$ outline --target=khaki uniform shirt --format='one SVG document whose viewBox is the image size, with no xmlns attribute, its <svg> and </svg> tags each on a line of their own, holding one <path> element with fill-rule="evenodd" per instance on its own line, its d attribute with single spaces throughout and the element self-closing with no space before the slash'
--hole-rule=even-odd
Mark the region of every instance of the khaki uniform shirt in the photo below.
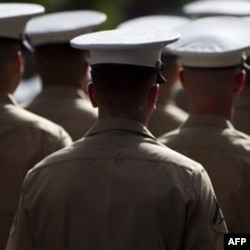
<svg viewBox="0 0 250 250">
<path fill-rule="evenodd" d="M 23 109 L 16 105 L 11 95 L 0 93 L 0 250 L 4 249 L 14 215 L 16 211 L 22 183 L 25 175 L 27 171 L 46 156 L 59 149 L 71 144 L 72 142 L 68 134 L 60 127 Z"/>
<path fill-rule="evenodd" d="M 234 118 L 233 123 L 236 128 L 237 129 L 249 135 L 250 135 L 250 99 L 246 98 L 240 97 L 235 108 L 234 114 Z"/>
<path fill-rule="evenodd" d="M 187 118 L 188 114 L 173 104 L 169 103 L 165 104 L 158 104 L 157 107 L 149 121 L 148 126 L 148 128 L 153 135 L 157 137 L 165 133 L 173 130 L 180 126 Z"/>
<path fill-rule="evenodd" d="M 41 92 L 42 88 L 41 80 L 39 76 L 37 75 L 35 75 L 31 77 L 26 79 L 22 79 L 18 85 L 18 86 L 13 94 L 15 99 L 19 104 L 24 105 L 29 102 L 30 102 Z"/>
<path fill-rule="evenodd" d="M 207 171 L 211 179 L 219 202 L 225 217 L 229 232 L 234 233 L 250 233 L 250 200 L 249 196 L 250 192 L 250 137 L 236 130 L 229 121 L 220 116 L 200 115 L 190 115 L 189 119 L 178 129 L 159 138 L 161 142 L 173 149 L 201 163 Z"/>
<path fill-rule="evenodd" d="M 47 87 L 43 89 L 42 93 L 37 96 L 26 108 L 30 111 L 42 116 L 62 126 L 70 135 L 74 141 L 84 136 L 88 129 L 96 122 L 97 116 L 97 111 L 91 106 L 89 101 L 83 91 L 75 88 L 67 87 L 59 86 L 61 87 Z"/>
<path fill-rule="evenodd" d="M 221 233 L 226 231 L 225 225 L 221 218 L 220 210 L 216 203 L 210 181 L 204 169 L 197 163 L 167 148 L 158 142 L 141 123 L 132 120 L 122 119 L 102 119 L 84 137 L 65 150 L 59 152 L 40 163 L 26 177 L 17 217 L 11 232 L 10 241 L 17 243 L 13 249 L 31 250 L 36 249 L 57 250 L 70 249 L 115 250 L 150 250 L 155 249 L 188 250 L 217 249 L 223 237 Z"/>
</svg>

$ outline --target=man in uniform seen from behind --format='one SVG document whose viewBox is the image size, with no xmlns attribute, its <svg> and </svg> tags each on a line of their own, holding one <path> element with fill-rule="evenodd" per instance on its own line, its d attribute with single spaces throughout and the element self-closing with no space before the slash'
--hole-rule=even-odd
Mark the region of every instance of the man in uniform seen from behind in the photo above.
<svg viewBox="0 0 250 250">
<path fill-rule="evenodd" d="M 157 137 L 178 127 L 187 119 L 187 113 L 181 109 L 176 106 L 174 101 L 172 97 L 173 97 L 174 90 L 179 80 L 178 77 L 178 71 L 179 67 L 176 56 L 168 52 L 167 47 L 165 47 L 162 52 L 161 60 L 163 68 L 161 72 L 166 80 L 166 84 L 162 84 L 159 89 L 158 99 L 157 100 L 156 109 L 153 113 L 150 119 L 148 124 L 148 128 L 153 135 Z M 144 16 L 128 20 L 122 23 L 118 27 L 118 29 L 131 29 L 136 28 L 138 29 L 146 27 L 153 27 L 165 28 L 170 30 L 174 30 L 177 27 L 189 22 L 189 19 L 182 17 L 178 16 L 160 15 L 151 15 L 147 16 Z"/>
<path fill-rule="evenodd" d="M 250 135 L 250 69 L 249 64 L 246 69 L 246 81 L 244 87 L 241 92 L 235 106 L 233 119 L 232 121 L 235 128 L 242 132 L 247 134 Z M 249 57 L 248 60 L 249 62 Z"/>
<path fill-rule="evenodd" d="M 156 66 L 160 64 L 160 51 L 166 44 L 176 41 L 180 36 L 175 32 L 154 30 L 113 30 L 98 32 L 78 37 L 71 41 L 72 46 L 81 49 L 89 49 L 91 57 L 91 74 L 93 82 L 88 85 L 89 96 L 94 107 L 98 107 L 99 120 L 89 131 L 84 138 L 74 143 L 72 147 L 42 161 L 27 175 L 19 207 L 9 240 L 9 249 L 43 249 L 107 249 L 111 250 L 164 249 L 181 249 L 190 250 L 221 249 L 223 238 L 226 228 L 209 179 L 203 167 L 197 163 L 171 150 L 159 143 L 151 133 L 146 129 L 146 125 L 155 107 L 159 85 L 163 80 Z"/>
<path fill-rule="evenodd" d="M 246 79 L 244 87 L 241 92 L 235 106 L 233 121 L 234 126 L 239 130 L 249 135 L 250 135 L 250 49 L 248 48 L 245 55 L 246 57 L 245 65 L 246 73 Z M 248 17 L 244 17 L 249 23 L 250 25 L 250 18 Z M 250 44 L 249 42 L 249 46 L 250 48 Z"/>
<path fill-rule="evenodd" d="M 230 16 L 241 17 L 250 15 L 250 1 L 242 0 L 210 0 L 206 1 L 200 0 L 196 0 L 189 2 L 187 4 L 183 5 L 182 10 L 183 14 L 187 16 L 193 20 L 204 17 L 215 16 Z M 185 111 L 189 112 L 189 104 L 187 94 L 184 88 L 179 88 L 176 92 L 174 98 L 176 105 Z"/>
<path fill-rule="evenodd" d="M 182 39 L 169 48 L 174 53 L 180 56 L 180 60 L 183 70 L 179 73 L 184 87 L 188 94 L 190 106 L 190 114 L 188 120 L 178 129 L 164 135 L 159 138 L 162 143 L 179 152 L 201 163 L 207 171 L 210 177 L 220 204 L 222 208 L 228 228 L 230 233 L 250 233 L 250 201 L 249 197 L 250 183 L 250 137 L 236 130 L 232 125 L 233 115 L 233 109 L 237 98 L 244 84 L 245 76 L 245 72 L 243 68 L 243 54 L 244 50 L 249 43 L 249 25 L 247 22 L 235 17 L 211 17 L 197 20 L 177 30 L 181 33 Z"/>
<path fill-rule="evenodd" d="M 106 15 L 100 12 L 87 10 L 80 10 L 78 11 L 67 11 L 54 13 L 45 15 L 32 19 L 27 25 L 26 32 L 33 47 L 37 64 L 37 70 L 42 82 L 43 88 L 41 93 L 32 101 L 26 107 L 28 110 L 55 122 L 62 126 L 71 136 L 74 141 L 79 139 L 84 136 L 88 129 L 96 122 L 97 116 L 96 110 L 92 107 L 84 91 L 85 86 L 88 75 L 89 61 L 89 55 L 87 50 L 78 50 L 71 47 L 69 43 L 70 39 L 78 35 L 91 32 L 94 28 L 102 23 L 106 20 Z"/>
<path fill-rule="evenodd" d="M 18 106 L 13 98 L 13 94 L 21 79 L 23 68 L 22 52 L 23 48 L 23 32 L 27 21 L 34 16 L 44 12 L 44 7 L 34 4 L 27 4 L 1 3 L 0 6 L 0 103 L 0 249 L 3 250 L 6 244 L 11 224 L 17 208 L 18 199 L 20 195 L 23 179 L 27 171 L 46 156 L 72 143 L 71 139 L 67 133 L 59 126 L 27 111 Z"/>
</svg>

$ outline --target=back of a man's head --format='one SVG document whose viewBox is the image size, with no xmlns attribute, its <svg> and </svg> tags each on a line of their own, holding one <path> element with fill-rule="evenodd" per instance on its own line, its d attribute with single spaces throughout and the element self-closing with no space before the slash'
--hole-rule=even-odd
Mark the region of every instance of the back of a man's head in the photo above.
<svg viewBox="0 0 250 250">
<path fill-rule="evenodd" d="M 23 65 L 22 50 L 26 40 L 24 40 L 25 36 L 24 34 L 26 25 L 29 20 L 35 16 L 40 14 L 45 11 L 44 7 L 38 4 L 20 3 L 1 3 L 0 6 L 1 17 L 0 18 L 0 91 L 10 94 L 13 94 L 21 78 L 23 71 Z"/>
<path fill-rule="evenodd" d="M 183 81 L 184 81 L 188 84 L 192 91 L 199 91 L 199 94 L 203 92 L 208 95 L 209 93 L 214 91 L 217 92 L 222 91 L 226 91 L 228 85 L 228 87 L 229 87 L 234 84 L 237 80 L 237 76 L 240 71 L 241 71 L 241 67 L 240 65 L 236 66 L 221 68 L 206 68 L 184 67 L 183 70 L 184 77 Z"/>
<path fill-rule="evenodd" d="M 166 45 L 179 39 L 179 33 L 172 31 L 164 31 L 161 29 L 133 30 L 110 30 L 97 32 L 76 37 L 70 41 L 72 47 L 80 49 L 86 49 L 90 51 L 91 65 L 92 70 L 91 74 L 93 83 L 88 85 L 88 92 L 92 103 L 94 107 L 98 107 L 99 118 L 106 117 L 118 117 L 135 119 L 146 125 L 155 107 L 159 87 L 155 83 L 164 83 L 165 79 L 160 72 L 162 68 L 161 55 L 162 50 Z"/>
<path fill-rule="evenodd" d="M 149 90 L 156 82 L 157 76 L 156 70 L 152 69 L 154 68 L 129 65 L 109 64 L 105 64 L 99 65 L 92 66 L 91 74 L 96 98 L 100 105 L 104 107 L 108 110 L 111 115 L 117 117 L 125 115 L 136 116 L 140 116 L 140 113 L 145 111 L 145 106 L 146 100 L 148 96 Z"/>
<path fill-rule="evenodd" d="M 227 113 L 227 117 L 231 117 L 231 111 L 233 107 L 235 101 L 244 84 L 244 71 L 242 71 L 242 67 L 240 65 L 236 66 L 221 68 L 202 68 L 184 67 L 183 71 L 181 72 L 180 77 L 184 87 L 186 90 L 189 98 L 190 110 L 191 113 L 206 113 L 223 114 L 223 115 Z"/>
<path fill-rule="evenodd" d="M 75 86 L 80 87 L 82 82 L 82 78 L 86 77 L 87 71 L 88 52 L 85 50 L 78 50 L 73 48 L 68 44 L 62 43 L 60 44 L 50 44 L 39 46 L 35 49 L 35 55 L 37 66 L 38 73 L 41 77 L 44 86 L 62 85 Z"/>
</svg>

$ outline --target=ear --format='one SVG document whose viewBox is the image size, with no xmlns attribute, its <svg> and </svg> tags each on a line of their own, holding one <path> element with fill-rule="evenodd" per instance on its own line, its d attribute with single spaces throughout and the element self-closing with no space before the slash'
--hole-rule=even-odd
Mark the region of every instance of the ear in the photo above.
<svg viewBox="0 0 250 250">
<path fill-rule="evenodd" d="M 12 76 L 12 82 L 11 80 L 10 90 L 13 94 L 16 89 L 21 80 L 24 69 L 24 64 L 21 51 L 16 52 L 11 58 L 8 68 Z"/>
<path fill-rule="evenodd" d="M 96 100 L 94 91 L 94 87 L 92 82 L 89 82 L 87 85 L 87 89 L 88 95 L 92 105 L 94 108 L 98 107 L 98 102 Z"/>
<path fill-rule="evenodd" d="M 157 85 L 154 85 L 150 88 L 148 98 L 148 106 L 154 110 L 156 109 L 156 104 L 159 92 L 159 84 L 155 84 Z"/>
<path fill-rule="evenodd" d="M 234 89 L 236 93 L 240 93 L 242 90 L 244 86 L 246 77 L 246 71 L 243 69 L 239 71 L 236 76 L 236 84 L 235 89 Z"/>
<path fill-rule="evenodd" d="M 22 53 L 23 52 L 19 51 L 14 55 L 13 62 L 13 71 L 16 73 L 22 74 L 24 70 L 24 64 L 23 60 Z"/>
<path fill-rule="evenodd" d="M 183 68 L 180 68 L 179 71 L 179 78 L 182 85 L 183 89 L 187 90 L 187 85 L 185 79 L 185 77 Z"/>
<path fill-rule="evenodd" d="M 87 77 L 87 76 L 89 69 L 89 63 L 85 61 L 83 64 L 83 76 L 86 77 Z"/>
<path fill-rule="evenodd" d="M 179 78 L 179 74 L 180 68 L 178 64 L 176 62 L 173 67 L 174 67 L 173 70 L 174 73 L 173 73 L 175 81 Z"/>
</svg>

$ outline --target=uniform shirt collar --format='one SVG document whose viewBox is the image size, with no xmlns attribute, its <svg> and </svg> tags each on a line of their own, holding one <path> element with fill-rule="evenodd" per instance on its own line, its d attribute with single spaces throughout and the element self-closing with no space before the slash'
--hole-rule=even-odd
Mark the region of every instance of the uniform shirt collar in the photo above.
<svg viewBox="0 0 250 250">
<path fill-rule="evenodd" d="M 0 93 L 0 104 L 8 104 L 17 105 L 17 103 L 14 98 L 12 94 L 1 92 Z"/>
<path fill-rule="evenodd" d="M 187 127 L 199 125 L 202 125 L 214 127 L 227 128 L 234 129 L 234 128 L 231 122 L 224 117 L 223 116 L 207 114 L 190 114 L 187 120 L 182 126 L 183 127 Z"/>
<path fill-rule="evenodd" d="M 85 136 L 91 136 L 105 131 L 116 130 L 124 130 L 129 131 L 133 133 L 137 133 L 142 134 L 153 139 L 155 139 L 155 138 L 150 132 L 143 124 L 138 121 L 130 119 L 120 118 L 110 118 L 106 119 L 98 119 L 98 120 L 88 132 L 87 132 Z"/>
</svg>

